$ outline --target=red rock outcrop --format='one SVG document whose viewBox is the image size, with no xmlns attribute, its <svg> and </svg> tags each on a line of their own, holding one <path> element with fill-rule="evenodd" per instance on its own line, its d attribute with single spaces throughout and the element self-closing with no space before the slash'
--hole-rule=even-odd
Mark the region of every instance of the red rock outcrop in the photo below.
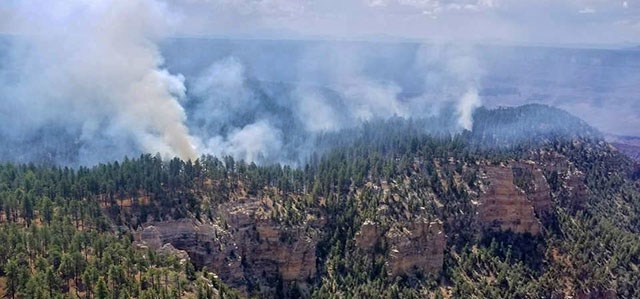
<svg viewBox="0 0 640 299">
<path fill-rule="evenodd" d="M 179 250 L 185 250 L 197 266 L 204 266 L 216 274 L 226 283 L 241 290 L 247 291 L 246 287 L 249 283 L 266 287 L 271 283 L 280 279 L 285 282 L 302 283 L 316 275 L 316 256 L 317 236 L 313 229 L 302 227 L 280 225 L 269 219 L 264 210 L 269 208 L 260 200 L 245 200 L 220 205 L 220 223 L 216 224 L 210 223 L 206 224 L 187 219 L 154 223 L 146 226 L 136 234 L 136 239 L 141 243 L 155 249 L 160 249 L 163 245 L 168 243 Z"/>
<path fill-rule="evenodd" d="M 525 177 L 529 180 L 527 186 L 524 190 L 528 199 L 532 202 L 535 212 L 538 217 L 545 217 L 552 213 L 553 209 L 552 204 L 551 190 L 542 170 L 538 168 L 535 162 L 531 161 L 516 163 L 513 168 L 514 170 L 519 169 L 526 171 L 528 175 Z"/>
<path fill-rule="evenodd" d="M 556 173 L 558 178 L 559 192 L 554 192 L 562 206 L 575 210 L 583 209 L 589 196 L 590 192 L 585 183 L 585 175 L 565 156 L 556 152 L 542 150 L 537 152 L 532 153 L 532 159 L 536 160 L 540 168 L 549 173 Z"/>
<path fill-rule="evenodd" d="M 389 273 L 394 276 L 401 275 L 408 275 L 413 273 L 417 270 L 426 273 L 436 274 L 442 270 L 444 258 L 444 250 L 446 243 L 446 239 L 441 222 L 425 222 L 420 222 L 412 223 L 405 227 L 401 228 L 393 228 L 386 233 L 385 236 L 390 246 L 390 252 L 387 264 Z"/>
<path fill-rule="evenodd" d="M 488 184 L 485 191 L 481 196 L 478 208 L 478 219 L 486 228 L 504 231 L 512 231 L 518 233 L 523 233 L 527 232 L 537 236 L 541 230 L 541 223 L 535 216 L 535 211 L 533 202 L 529 200 L 524 192 L 514 184 L 514 176 L 511 167 L 503 166 L 487 166 L 484 168 L 485 178 Z"/>
<path fill-rule="evenodd" d="M 430 222 L 425 220 L 409 223 L 398 223 L 386 232 L 371 221 L 366 221 L 361 227 L 355 238 L 356 246 L 362 250 L 372 252 L 377 244 L 384 242 L 389 246 L 389 251 L 386 264 L 387 270 L 391 276 L 411 275 L 417 272 L 436 274 L 442 270 L 444 257 L 444 251 L 446 244 L 446 237 L 443 230 L 443 223 L 439 221 Z"/>
<path fill-rule="evenodd" d="M 566 172 L 563 177 L 563 182 L 561 194 L 562 198 L 565 202 L 565 205 L 575 210 L 578 209 L 583 209 L 590 194 L 589 190 L 585 183 L 585 176 L 581 171 L 573 169 Z"/>
<path fill-rule="evenodd" d="M 191 219 L 181 219 L 179 220 L 167 221 L 152 223 L 137 231 L 134 236 L 138 243 L 159 251 L 164 247 L 170 249 L 166 244 L 170 244 L 174 249 L 186 251 L 191 259 L 197 264 L 202 263 L 208 254 L 206 248 L 208 242 L 214 242 L 219 239 L 217 236 L 222 230 L 214 225 L 200 223 Z"/>
</svg>

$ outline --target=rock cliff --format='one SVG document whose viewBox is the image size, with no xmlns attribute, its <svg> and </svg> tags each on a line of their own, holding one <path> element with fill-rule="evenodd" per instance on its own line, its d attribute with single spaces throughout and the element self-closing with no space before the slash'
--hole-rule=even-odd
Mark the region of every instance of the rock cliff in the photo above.
<svg viewBox="0 0 640 299">
<path fill-rule="evenodd" d="M 312 229 L 278 224 L 267 217 L 268 213 L 263 212 L 269 207 L 265 202 L 255 199 L 248 199 L 221 205 L 217 221 L 213 223 L 203 223 L 188 219 L 151 223 L 136 232 L 136 238 L 139 243 L 154 249 L 160 249 L 167 244 L 177 249 L 186 251 L 197 267 L 205 267 L 216 274 L 226 283 L 247 293 L 251 293 L 253 288 L 264 290 L 271 288 L 274 281 L 302 284 L 316 276 L 316 254 L 317 236 Z"/>
<path fill-rule="evenodd" d="M 388 252 L 386 258 L 386 267 L 390 275 L 395 276 L 413 275 L 417 272 L 436 274 L 442 270 L 444 257 L 444 250 L 446 243 L 446 237 L 443 230 L 443 224 L 439 221 L 433 221 L 431 222 L 422 220 L 411 223 L 403 223 L 395 225 L 386 232 L 377 225 L 372 222 L 368 221 L 363 224 L 356 236 L 356 246 L 362 250 L 374 253 L 377 246 L 383 243 L 388 246 Z"/>
<path fill-rule="evenodd" d="M 526 182 L 520 187 L 525 193 L 527 198 L 533 205 L 535 213 L 540 219 L 549 216 L 553 211 L 551 194 L 551 190 L 546 178 L 542 170 L 538 168 L 536 163 L 532 161 L 526 161 L 524 162 L 514 163 L 512 170 L 514 174 L 514 183 L 519 180 Z"/>
<path fill-rule="evenodd" d="M 483 179 L 486 181 L 486 189 L 480 197 L 480 202 L 478 208 L 478 219 L 486 228 L 504 231 L 512 231 L 518 233 L 523 233 L 527 232 L 537 236 L 541 230 L 541 223 L 535 215 L 534 201 L 531 201 L 527 196 L 524 191 L 514 184 L 514 174 L 511 166 L 501 165 L 499 166 L 485 166 Z M 542 203 L 540 205 L 542 210 L 546 204 Z M 545 202 L 540 199 L 535 199 L 541 202 Z"/>
<path fill-rule="evenodd" d="M 583 209 L 587 200 L 590 195 L 588 188 L 585 183 L 585 174 L 580 170 L 565 156 L 557 152 L 540 150 L 533 153 L 532 157 L 543 171 L 554 177 L 551 181 L 555 181 L 555 186 L 550 186 L 560 205 L 571 210 L 576 210 Z"/>
</svg>

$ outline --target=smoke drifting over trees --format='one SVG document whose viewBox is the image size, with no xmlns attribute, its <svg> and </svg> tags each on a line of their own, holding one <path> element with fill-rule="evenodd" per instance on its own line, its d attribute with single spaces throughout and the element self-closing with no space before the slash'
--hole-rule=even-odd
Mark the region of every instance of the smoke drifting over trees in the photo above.
<svg viewBox="0 0 640 299">
<path fill-rule="evenodd" d="M 3 64 L 1 95 L 7 104 L 0 107 L 1 123 L 0 136 L 8 146 L 0 152 L 2 159 L 39 162 L 44 160 L 73 165 L 91 164 L 145 152 L 158 153 L 166 157 L 194 158 L 201 154 L 229 155 L 250 161 L 296 163 L 313 147 L 313 140 L 318 134 L 356 127 L 362 122 L 393 117 L 417 118 L 436 115 L 444 109 L 455 107 L 460 129 L 471 129 L 472 110 L 480 105 L 478 91 L 481 73 L 472 51 L 462 51 L 460 47 L 435 47 L 419 52 L 414 65 L 423 75 L 424 93 L 407 94 L 399 81 L 370 76 L 368 54 L 356 45 L 318 44 L 305 48 L 300 59 L 285 61 L 298 69 L 297 79 L 294 83 L 278 79 L 278 62 L 272 61 L 274 79 L 249 77 L 244 62 L 231 52 L 226 57 L 212 61 L 201 60 L 197 63 L 212 64 L 206 71 L 186 76 L 166 70 L 158 43 L 171 34 L 170 26 L 180 18 L 170 14 L 163 4 L 154 0 L 89 2 L 79 0 L 53 4 L 42 0 L 15 4 L 16 13 L 12 24 L 21 35 L 10 40 Z M 179 59 L 196 59 L 184 56 Z"/>
<path fill-rule="evenodd" d="M 290 80 L 278 69 L 282 65 L 272 61 L 274 70 L 270 73 L 258 75 L 258 62 L 252 61 L 246 67 L 240 58 L 229 56 L 216 61 L 193 79 L 188 91 L 189 101 L 186 105 L 189 117 L 189 126 L 204 143 L 204 152 L 256 161 L 295 163 L 305 158 L 317 134 L 353 128 L 364 122 L 394 117 L 411 118 L 421 118 L 439 115 L 442 111 L 454 107 L 458 125 L 457 129 L 471 129 L 473 110 L 481 105 L 477 90 L 481 73 L 477 63 L 469 51 L 465 52 L 459 48 L 433 47 L 422 49 L 416 53 L 414 66 L 422 76 L 423 91 L 408 95 L 399 82 L 370 75 L 367 64 L 375 63 L 376 58 L 367 57 L 368 45 L 323 43 L 309 46 L 300 51 L 298 57 L 292 57 L 285 63 L 294 64 L 295 73 Z M 253 55 L 271 55 L 271 53 L 254 53 Z M 254 68 L 250 77 L 247 68 Z"/>
<path fill-rule="evenodd" d="M 77 144 L 77 159 L 86 163 L 117 158 L 132 151 L 159 152 L 167 156 L 196 157 L 196 149 L 184 123 L 185 115 L 179 101 L 185 93 L 183 76 L 171 74 L 162 68 L 163 59 L 155 43 L 166 34 L 168 26 L 165 21 L 169 16 L 162 5 L 153 1 L 69 1 L 52 3 L 48 1 L 25 1 L 16 7 L 15 25 L 22 35 L 13 40 L 8 59 L 11 71 L 3 76 L 2 97 L 12 104 L 2 108 L 3 120 L 3 135 L 20 139 L 39 138 L 39 135 L 59 134 L 56 129 L 71 138 L 63 141 Z M 37 142 L 25 146 L 42 147 Z M 10 144 L 15 142 L 10 139 L 5 143 Z M 72 163 L 76 157 L 68 157 Z M 30 148 L 18 149 L 29 152 Z M 30 160 L 28 152 L 24 158 Z"/>
</svg>

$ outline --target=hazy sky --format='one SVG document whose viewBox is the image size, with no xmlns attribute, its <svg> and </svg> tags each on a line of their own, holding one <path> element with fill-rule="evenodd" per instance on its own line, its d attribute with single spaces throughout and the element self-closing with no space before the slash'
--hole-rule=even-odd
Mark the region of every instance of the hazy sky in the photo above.
<svg viewBox="0 0 640 299">
<path fill-rule="evenodd" d="M 382 38 L 406 38 L 442 41 L 468 41 L 557 44 L 631 44 L 640 43 L 640 0 L 163 0 L 181 21 L 174 26 L 174 35 L 193 35 L 266 38 L 336 38 L 359 39 Z M 16 3 L 31 0 L 2 0 L 0 4 L 0 31 L 12 33 L 16 30 L 9 25 L 14 14 L 13 9 Z"/>
<path fill-rule="evenodd" d="M 311 36 L 349 38 L 393 37 L 453 41 L 477 41 L 564 44 L 603 44 L 640 43 L 640 0 L 393 0 L 167 0 L 184 18 L 180 30 L 183 34 L 222 35 L 234 35 L 286 37 Z"/>
</svg>

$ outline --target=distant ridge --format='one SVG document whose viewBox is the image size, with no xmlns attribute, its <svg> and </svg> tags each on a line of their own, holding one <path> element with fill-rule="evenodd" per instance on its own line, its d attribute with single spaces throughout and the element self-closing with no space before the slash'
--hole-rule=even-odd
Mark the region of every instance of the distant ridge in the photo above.
<svg viewBox="0 0 640 299">
<path fill-rule="evenodd" d="M 541 104 L 528 104 L 523 106 L 513 107 L 502 107 L 494 109 L 480 108 L 474 113 L 474 123 L 472 134 L 474 141 L 478 144 L 485 146 L 511 147 L 520 145 L 524 143 L 543 143 L 552 139 L 561 138 L 565 139 L 580 138 L 599 139 L 603 137 L 601 133 L 579 118 L 561 109 Z"/>
<path fill-rule="evenodd" d="M 624 136 L 610 135 L 606 135 L 606 140 L 622 153 L 626 155 L 636 161 L 640 161 L 640 137 L 632 136 Z"/>
</svg>

